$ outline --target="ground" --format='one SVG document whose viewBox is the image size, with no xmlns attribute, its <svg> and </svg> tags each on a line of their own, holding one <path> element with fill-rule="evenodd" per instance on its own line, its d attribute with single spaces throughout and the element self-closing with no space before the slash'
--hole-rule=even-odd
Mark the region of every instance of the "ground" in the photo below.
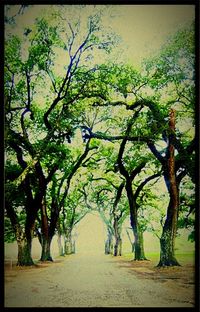
<svg viewBox="0 0 200 312">
<path fill-rule="evenodd" d="M 154 261 L 133 261 L 127 258 L 88 252 L 89 253 L 78 253 L 73 255 L 62 257 L 57 257 L 53 263 L 49 262 L 44 263 L 38 262 L 36 266 L 27 268 L 21 268 L 14 265 L 11 267 L 9 261 L 5 268 L 5 307 L 194 307 L 195 284 L 194 283 L 194 266 L 191 264 L 186 264 L 180 267 L 164 268 L 156 268 Z"/>
</svg>

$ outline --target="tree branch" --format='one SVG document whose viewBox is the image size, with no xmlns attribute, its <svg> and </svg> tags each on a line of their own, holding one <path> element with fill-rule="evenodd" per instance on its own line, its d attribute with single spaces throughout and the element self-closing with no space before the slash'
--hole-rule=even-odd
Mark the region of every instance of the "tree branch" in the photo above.
<svg viewBox="0 0 200 312">
<path fill-rule="evenodd" d="M 165 159 L 161 154 L 156 148 L 153 142 L 149 139 L 149 140 L 146 141 L 149 148 L 154 155 L 159 161 L 162 165 L 165 165 Z"/>
<path fill-rule="evenodd" d="M 135 202 L 138 197 L 140 193 L 146 184 L 150 181 L 156 178 L 161 176 L 161 172 L 154 174 L 145 179 L 138 187 L 135 193 L 134 192 L 134 196 Z"/>
<path fill-rule="evenodd" d="M 30 87 L 30 76 L 27 70 L 25 72 L 26 76 L 27 88 L 27 107 L 30 111 L 31 102 Z"/>
<path fill-rule="evenodd" d="M 140 164 L 134 169 L 133 170 L 130 175 L 131 182 L 132 181 L 133 181 L 136 175 L 140 173 L 143 168 L 145 167 L 146 163 L 147 162 L 143 162 Z"/>
<path fill-rule="evenodd" d="M 116 209 L 120 200 L 124 186 L 125 186 L 125 182 L 123 181 L 117 188 L 117 192 L 115 200 L 113 204 L 113 206 L 112 213 L 115 214 Z"/>
<path fill-rule="evenodd" d="M 67 181 L 64 193 L 60 202 L 60 207 L 63 207 L 66 196 L 67 196 L 71 181 L 72 178 L 75 173 L 81 165 L 83 160 L 85 159 L 91 149 L 89 148 L 90 140 L 88 140 L 87 144 L 86 144 L 84 153 L 78 158 L 75 164 L 71 170 L 71 171 L 68 177 L 67 176 Z"/>
</svg>

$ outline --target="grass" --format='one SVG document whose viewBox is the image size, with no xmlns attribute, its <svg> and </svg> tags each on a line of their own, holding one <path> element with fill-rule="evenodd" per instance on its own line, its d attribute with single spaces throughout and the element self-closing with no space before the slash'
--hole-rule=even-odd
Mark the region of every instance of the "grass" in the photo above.
<svg viewBox="0 0 200 312">
<path fill-rule="evenodd" d="M 194 265 L 195 263 L 195 253 L 191 251 L 192 252 L 182 253 L 178 252 L 176 253 L 176 257 L 179 262 L 181 265 L 185 265 L 189 264 Z"/>
<path fill-rule="evenodd" d="M 180 235 L 176 238 L 175 249 L 175 256 L 178 261 L 181 265 L 194 265 L 195 257 L 195 243 L 193 242 L 188 241 L 188 237 L 189 231 L 185 229 L 179 231 Z M 146 232 L 144 234 L 144 246 L 145 254 L 146 258 L 150 260 L 151 261 L 153 265 L 157 265 L 159 261 L 160 257 L 160 244 L 159 239 L 155 237 L 152 233 Z M 130 253 L 131 247 L 130 243 L 127 238 L 127 234 L 125 232 L 123 238 L 122 252 L 124 259 L 129 261 L 134 259 L 134 254 Z"/>
<path fill-rule="evenodd" d="M 181 252 L 177 252 L 176 254 L 176 258 L 181 265 L 194 265 L 194 263 L 195 257 L 194 252 L 185 252 L 187 253 Z M 160 255 L 158 252 L 146 252 L 145 254 L 147 259 L 151 261 L 153 265 L 157 265 L 159 261 Z M 122 255 L 125 260 L 129 261 L 134 259 L 134 254 L 132 253 L 125 253 Z"/>
</svg>

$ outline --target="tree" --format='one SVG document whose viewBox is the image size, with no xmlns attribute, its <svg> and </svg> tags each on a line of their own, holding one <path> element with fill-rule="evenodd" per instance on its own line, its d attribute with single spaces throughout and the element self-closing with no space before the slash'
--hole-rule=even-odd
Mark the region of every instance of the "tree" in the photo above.
<svg viewBox="0 0 200 312">
<path fill-rule="evenodd" d="M 105 243 L 105 254 L 112 254 L 113 248 L 113 236 L 114 234 L 112 222 L 113 218 L 110 209 L 111 201 L 112 199 L 111 194 L 112 190 L 109 184 L 106 184 L 104 178 L 94 178 L 93 173 L 89 174 L 88 182 L 85 182 L 82 186 L 82 188 L 78 190 L 83 194 L 86 207 L 88 208 L 90 212 L 94 211 L 98 212 L 102 220 L 105 224 L 107 229 L 107 239 Z M 103 181 L 104 183 L 100 183 L 100 181 Z"/>
<path fill-rule="evenodd" d="M 103 133 L 90 133 L 90 137 L 111 141 L 122 140 L 120 157 L 121 156 L 126 142 L 145 142 L 152 153 L 161 164 L 167 188 L 170 198 L 161 240 L 161 258 L 158 266 L 179 265 L 174 255 L 174 247 L 178 214 L 179 198 L 179 186 L 184 176 L 188 174 L 195 184 L 194 163 L 195 165 L 195 149 L 196 139 L 192 130 L 192 115 L 194 111 L 194 92 L 195 88 L 194 81 L 194 32 L 192 27 L 178 33 L 171 40 L 158 57 L 148 63 L 147 74 L 145 79 L 139 81 L 139 86 L 131 89 L 130 84 L 128 89 L 132 95 L 133 100 L 126 100 L 110 101 L 96 104 L 99 106 L 113 107 L 118 106 L 123 106 L 128 110 L 135 112 L 134 123 L 135 121 L 134 135 L 130 133 L 131 123 L 130 127 L 125 134 L 111 135 Z M 189 120 L 191 129 L 181 127 L 184 120 Z M 123 163 L 120 161 L 121 171 L 129 178 L 123 167 Z M 177 123 L 175 120 L 175 110 L 179 119 Z M 156 146 L 163 141 L 161 150 Z M 126 81 L 123 86 L 128 86 Z"/>
<path fill-rule="evenodd" d="M 187 167 L 181 157 L 180 154 L 175 157 L 179 160 L 175 163 L 174 146 L 181 145 L 179 139 L 178 141 L 175 135 L 175 125 L 174 110 L 171 110 L 169 120 L 169 124 L 167 127 L 165 121 L 166 117 L 165 113 L 159 110 L 159 106 L 156 103 L 149 100 L 141 100 L 128 107 L 128 109 L 139 108 L 135 113 L 128 126 L 125 135 L 113 136 L 105 135 L 101 133 L 90 133 L 90 137 L 108 140 L 117 140 L 122 139 L 118 159 L 118 164 L 120 172 L 126 179 L 127 183 L 126 187 L 127 193 L 131 207 L 135 207 L 135 202 L 132 195 L 131 178 L 135 173 L 139 172 L 145 164 L 141 163 L 138 167 L 138 169 L 131 174 L 128 173 L 123 164 L 122 159 L 123 152 L 127 141 L 137 141 L 146 142 L 149 148 L 158 161 L 161 163 L 166 185 L 170 196 L 170 200 L 167 212 L 166 222 L 163 228 L 163 235 L 161 238 L 161 259 L 158 266 L 179 265 L 174 255 L 174 246 L 178 214 L 179 196 L 178 187 L 183 177 L 187 174 Z M 132 136 L 130 132 L 133 122 L 137 120 L 138 112 L 145 106 L 149 107 L 153 116 L 154 128 L 150 128 L 150 133 L 145 136 Z M 165 156 L 163 156 L 164 150 L 158 151 L 154 143 L 155 140 L 158 140 L 160 133 L 166 142 L 167 140 L 167 145 L 165 152 Z M 184 148 L 181 146 L 182 156 L 187 153 L 193 157 L 194 145 L 194 139 Z M 138 241 L 138 230 L 136 226 L 137 221 L 132 221 L 132 226 L 135 230 L 136 241 Z M 132 220 L 135 220 L 136 210 L 132 208 Z M 138 247 L 138 252 L 142 249 Z M 188 173 L 192 174 L 191 169 Z"/>
<path fill-rule="evenodd" d="M 65 144 L 70 142 L 79 121 L 81 100 L 93 95 L 98 96 L 98 92 L 91 90 L 94 78 L 91 73 L 97 70 L 93 63 L 88 66 L 83 63 L 93 49 L 100 49 L 109 51 L 112 40 L 107 40 L 104 34 L 101 38 L 100 20 L 98 15 L 88 17 L 88 23 L 85 34 L 79 32 L 80 28 L 79 20 L 73 24 L 67 23 L 67 29 L 61 29 L 62 11 L 58 10 L 57 14 L 51 15 L 52 20 L 43 17 L 36 19 L 34 24 L 30 31 L 25 31 L 19 36 L 14 34 L 13 29 L 7 28 L 6 33 L 5 56 L 5 102 L 6 124 L 6 148 L 12 149 L 15 153 L 15 157 L 22 170 L 14 183 L 23 185 L 26 196 L 24 206 L 26 217 L 25 234 L 16 233 L 19 243 L 26 240 L 23 250 L 26 255 L 18 261 L 20 265 L 28 265 L 33 264 L 31 257 L 31 243 L 38 211 L 42 212 L 43 243 L 46 247 L 48 224 L 46 215 L 45 198 L 48 186 L 54 174 L 60 165 L 52 160 L 51 169 L 48 171 L 46 166 L 41 164 L 47 155 L 52 154 L 55 144 Z M 62 74 L 56 74 L 56 62 L 59 57 L 55 49 L 65 52 L 66 56 L 63 66 Z M 6 204 L 8 214 L 12 221 L 13 229 L 17 230 L 17 219 L 11 203 Z M 44 247 L 45 254 L 41 259 L 46 258 L 48 248 Z M 67 42 L 63 36 L 67 31 Z M 30 175 L 31 171 L 35 176 L 31 179 Z M 54 22 L 58 22 L 56 27 Z"/>
<path fill-rule="evenodd" d="M 142 189 L 146 183 L 155 178 L 159 176 L 159 174 L 155 174 L 148 178 L 140 184 L 134 193 L 132 185 L 135 178 L 141 171 L 145 166 L 147 162 L 144 159 L 139 162 L 135 166 L 130 172 L 126 169 L 122 158 L 127 140 L 126 136 L 121 143 L 117 161 L 119 170 L 121 174 L 125 177 L 126 182 L 125 187 L 126 189 L 130 212 L 130 220 L 131 226 L 133 230 L 134 236 L 135 259 L 136 260 L 147 260 L 144 253 L 143 240 L 143 232 L 141 227 L 138 221 L 138 210 L 139 206 L 137 203 L 137 199 Z M 129 134 L 133 122 L 132 119 L 127 128 L 126 135 L 130 135 Z"/>
<path fill-rule="evenodd" d="M 122 221 L 124 221 L 124 217 L 123 219 L 121 218 L 128 215 L 127 214 L 126 206 L 121 209 L 117 211 L 117 207 L 119 203 L 122 193 L 124 186 L 124 182 L 123 182 L 116 188 L 117 190 L 116 197 L 114 202 L 113 205 L 112 213 L 113 215 L 113 221 L 114 235 L 115 239 L 113 255 L 116 256 L 121 256 L 122 254 L 122 247 L 121 230 Z M 124 213 L 124 216 L 123 215 Z"/>
<path fill-rule="evenodd" d="M 184 131 L 176 121 L 175 111 L 178 111 L 177 116 L 184 118 L 184 110 L 187 106 L 192 111 L 194 103 L 194 31 L 192 26 L 184 31 L 179 31 L 171 40 L 170 44 L 162 50 L 159 62 L 155 67 L 155 63 L 150 67 L 156 69 L 151 79 L 156 84 L 156 88 L 160 90 L 161 85 L 165 85 L 165 89 L 171 94 L 171 101 L 166 104 L 175 104 L 170 109 L 169 124 L 167 132 L 162 130 L 162 136 L 167 142 L 166 152 L 164 157 L 158 152 L 152 142 L 148 145 L 152 152 L 162 164 L 165 181 L 170 197 L 169 205 L 167 210 L 167 214 L 160 242 L 161 244 L 161 253 L 159 266 L 172 265 L 179 265 L 174 256 L 174 248 L 177 225 L 179 204 L 179 186 L 184 176 L 188 174 L 195 183 L 194 164 L 195 138 L 191 138 L 189 142 L 185 140 L 185 136 Z M 175 148 L 178 153 L 175 157 Z M 179 130 L 175 129 L 176 125 Z M 187 113 L 187 118 L 190 118 Z"/>
<path fill-rule="evenodd" d="M 125 188 L 129 204 L 131 223 L 135 238 L 135 258 L 140 259 L 145 258 L 142 246 L 142 234 L 145 227 L 137 220 L 141 209 L 140 196 L 145 186 L 158 171 L 152 166 L 150 152 L 161 169 L 169 196 L 169 202 L 160 242 L 161 246 L 161 258 L 158 266 L 179 265 L 173 253 L 177 228 L 179 206 L 179 190 L 185 177 L 189 176 L 195 185 L 195 147 L 196 139 L 192 127 L 195 97 L 194 70 L 194 32 L 192 27 L 177 33 L 160 52 L 156 57 L 145 62 L 145 70 L 138 72 L 131 65 L 100 62 L 102 55 L 110 50 L 117 38 L 102 29 L 100 12 L 88 15 L 87 23 L 82 23 L 83 6 L 76 6 L 79 17 L 72 19 L 75 7 L 52 6 L 52 13 L 47 12 L 36 19 L 32 27 L 21 30 L 17 36 L 7 23 L 5 51 L 5 97 L 6 149 L 8 161 L 7 170 L 11 172 L 6 177 L 7 195 L 10 188 L 12 196 L 6 199 L 6 211 L 19 242 L 23 236 L 26 248 L 26 260 L 20 262 L 32 264 L 31 253 L 31 242 L 36 222 L 41 231 L 40 238 L 43 245 L 42 259 L 50 259 L 50 242 L 57 226 L 59 233 L 65 234 L 74 217 L 75 206 L 79 204 L 79 197 L 73 187 L 70 191 L 72 179 L 80 169 L 87 172 L 89 178 L 95 172 L 94 179 L 106 179 L 102 185 L 99 181 L 95 186 L 96 193 L 94 205 L 99 206 L 108 218 L 108 228 L 119 243 L 121 222 L 126 211 L 122 192 L 121 177 L 125 182 Z M 82 136 L 77 145 L 81 142 L 82 148 L 70 160 L 73 142 L 77 140 L 77 133 L 81 131 Z M 154 172 L 145 176 L 146 165 L 150 165 Z M 106 140 L 108 145 L 98 148 L 100 140 Z M 87 201 L 91 196 L 87 187 L 87 192 L 82 194 Z M 182 124 L 185 119 L 189 121 L 185 130 Z M 19 200 L 12 195 L 19 191 Z M 74 193 L 74 199 L 70 197 L 70 192 Z M 23 14 L 29 11 L 28 6 Z M 116 242 L 115 255 L 118 248 Z M 20 14 L 13 18 L 19 19 Z M 20 213 L 23 217 L 21 224 Z"/>
<path fill-rule="evenodd" d="M 64 248 L 65 254 L 70 254 L 75 253 L 75 241 L 72 237 L 73 230 L 76 225 L 80 222 L 89 211 L 87 206 L 85 207 L 84 203 L 84 199 L 81 193 L 78 185 L 68 196 L 66 200 L 66 207 L 64 211 L 63 209 L 63 213 L 65 210 L 65 214 L 63 214 L 63 220 L 62 224 L 64 225 L 63 229 L 64 241 Z"/>
<path fill-rule="evenodd" d="M 115 256 L 122 256 L 122 240 L 121 235 L 122 229 L 122 225 L 124 221 L 127 216 L 128 212 L 126 200 L 122 194 L 124 187 L 124 180 L 118 185 L 116 185 L 116 182 L 111 175 L 107 177 L 97 178 L 92 179 L 96 181 L 104 180 L 106 184 L 100 187 L 100 190 L 96 193 L 98 194 L 97 201 L 98 210 L 102 219 L 105 223 L 107 227 L 107 235 L 108 233 L 107 239 L 105 243 L 105 254 L 112 254 Z M 114 194 L 113 198 L 105 198 L 101 196 L 103 196 L 102 191 L 107 191 L 105 190 L 112 191 Z M 112 241 L 114 237 L 114 242 Z M 107 202 L 107 205 L 104 203 Z M 113 191 L 114 188 L 114 193 Z"/>
</svg>

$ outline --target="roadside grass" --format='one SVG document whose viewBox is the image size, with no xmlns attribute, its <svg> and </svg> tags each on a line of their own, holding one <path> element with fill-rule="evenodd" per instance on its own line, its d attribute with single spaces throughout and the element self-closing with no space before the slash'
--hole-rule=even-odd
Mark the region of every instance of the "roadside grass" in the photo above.
<svg viewBox="0 0 200 312">
<path fill-rule="evenodd" d="M 179 263 L 184 266 L 187 265 L 194 265 L 195 263 L 195 253 L 191 251 L 192 252 L 177 252 L 175 256 Z M 158 264 L 160 255 L 158 252 L 146 252 L 145 254 L 147 259 L 150 260 L 152 265 L 155 266 Z M 124 260 L 129 261 L 134 260 L 134 254 L 132 253 L 124 253 L 122 256 Z"/>
<path fill-rule="evenodd" d="M 188 236 L 190 232 L 185 229 L 181 229 L 183 230 L 179 230 L 179 234 L 176 239 L 175 250 L 175 256 L 181 266 L 190 265 L 194 266 L 195 262 L 195 243 L 193 242 L 188 241 Z M 150 261 L 149 265 L 153 266 L 157 266 L 159 262 L 160 256 L 160 244 L 159 239 L 149 232 L 145 232 L 144 235 L 144 246 L 145 254 L 146 258 Z M 126 261 L 134 260 L 134 253 L 131 253 L 131 247 L 130 243 L 127 239 L 125 233 L 123 239 L 124 237 L 122 248 L 122 256 Z"/>
<path fill-rule="evenodd" d="M 177 259 L 181 265 L 195 265 L 195 253 L 191 251 L 192 252 L 184 252 L 186 253 L 182 252 L 183 253 L 179 252 L 178 252 L 175 254 Z"/>
</svg>

